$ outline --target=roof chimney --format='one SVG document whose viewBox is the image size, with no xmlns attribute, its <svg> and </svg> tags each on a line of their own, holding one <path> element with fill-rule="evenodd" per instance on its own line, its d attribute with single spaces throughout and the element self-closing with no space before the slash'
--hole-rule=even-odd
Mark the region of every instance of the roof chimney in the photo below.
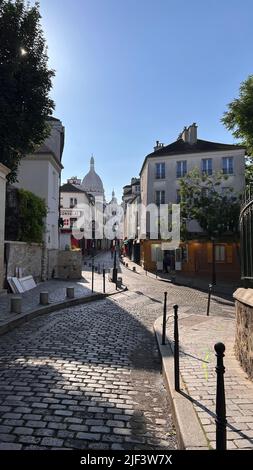
<svg viewBox="0 0 253 470">
<path fill-rule="evenodd" d="M 189 126 L 188 131 L 188 143 L 191 144 L 191 145 L 196 143 L 197 141 L 197 127 L 196 123 L 193 123 L 193 124 Z"/>
<path fill-rule="evenodd" d="M 181 137 L 184 142 L 188 142 L 188 130 L 186 126 L 185 126 L 182 132 Z"/>
<path fill-rule="evenodd" d="M 156 141 L 156 146 L 154 147 L 154 151 L 156 151 L 161 148 L 164 147 L 164 144 L 159 142 L 159 140 Z"/>
</svg>

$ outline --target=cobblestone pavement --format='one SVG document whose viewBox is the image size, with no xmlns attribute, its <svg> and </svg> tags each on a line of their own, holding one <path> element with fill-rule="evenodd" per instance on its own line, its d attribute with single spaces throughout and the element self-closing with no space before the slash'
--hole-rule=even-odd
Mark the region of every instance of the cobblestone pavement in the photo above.
<svg viewBox="0 0 253 470">
<path fill-rule="evenodd" d="M 176 440 L 167 397 L 160 371 L 160 362 L 153 332 L 153 322 L 160 312 L 161 304 L 144 296 L 145 310 L 142 302 L 138 305 L 139 294 L 133 293 L 132 301 L 129 296 L 130 292 L 126 292 L 126 297 L 121 293 L 115 296 L 115 301 L 110 299 L 68 309 L 32 320 L 13 331 L 1 337 L 0 356 L 0 449 L 118 449 L 172 449 L 176 447 Z M 130 309 L 130 304 L 137 306 Z"/>
<path fill-rule="evenodd" d="M 194 401 L 194 406 L 211 447 L 215 448 L 216 431 L 215 418 L 216 394 L 216 375 L 215 371 L 216 361 L 214 349 L 214 344 L 221 341 L 226 345 L 224 362 L 226 371 L 224 377 L 225 381 L 227 426 L 227 449 L 253 449 L 253 383 L 248 379 L 246 374 L 240 366 L 234 355 L 235 321 L 230 317 L 206 317 L 198 315 L 185 315 L 180 321 L 180 371 L 186 391 Z M 168 324 L 168 336 L 172 341 L 173 335 L 173 324 L 171 320 Z"/>
<path fill-rule="evenodd" d="M 185 332 L 188 318 L 198 318 L 195 335 L 188 338 L 185 352 L 192 355 L 201 333 L 201 361 L 196 358 L 197 368 L 202 367 L 201 371 L 195 369 L 193 358 L 185 355 L 185 379 L 192 376 L 188 390 L 202 403 L 202 395 L 198 389 L 204 386 L 206 371 L 203 367 L 203 356 L 208 363 L 207 352 L 217 339 L 208 336 L 208 329 L 204 323 L 207 300 L 206 294 L 190 288 L 156 280 L 137 269 L 137 274 L 121 266 L 121 275 L 129 290 L 106 300 L 63 310 L 31 321 L 1 337 L 0 388 L 0 449 L 55 449 L 59 448 L 82 449 L 172 449 L 176 447 L 176 439 L 166 392 L 160 372 L 160 362 L 153 332 L 154 321 L 163 313 L 163 292 L 168 291 L 168 314 L 172 314 L 172 305 L 178 302 L 180 318 L 185 322 Z M 214 295 L 211 303 L 210 322 L 216 322 L 216 330 L 220 330 L 220 318 L 232 325 L 234 317 L 233 302 Z M 208 401 L 202 405 L 210 408 L 207 418 L 202 414 L 202 425 L 213 426 L 212 416 L 213 404 Z M 214 382 L 212 358 L 208 370 L 210 387 L 207 395 L 214 396 Z M 96 258 L 96 263 L 102 262 L 108 270 L 112 264 L 109 254 Z M 88 266 L 84 266 L 84 277 L 89 281 L 90 271 Z M 239 417 L 245 422 L 246 406 Z M 101 282 L 101 275 L 95 274 L 96 282 Z M 206 427 L 206 433 L 213 433 L 213 428 Z M 204 390 L 203 400 L 208 400 Z M 208 436 L 213 443 L 213 434 Z M 249 404 L 243 400 L 242 405 Z"/>
<path fill-rule="evenodd" d="M 215 448 L 215 431 L 216 375 L 215 371 L 216 359 L 213 345 L 221 340 L 226 346 L 224 362 L 226 369 L 225 378 L 227 422 L 227 449 L 253 449 L 253 383 L 248 378 L 236 359 L 234 353 L 235 323 L 235 311 L 233 302 L 218 296 L 211 297 L 210 317 L 206 317 L 207 294 L 196 290 L 181 286 L 155 281 L 153 275 L 153 291 L 148 281 L 140 288 L 142 294 L 157 299 L 160 294 L 162 299 L 162 285 L 168 293 L 169 304 L 168 309 L 169 317 L 167 325 L 168 338 L 171 342 L 173 338 L 173 328 L 172 307 L 176 302 L 179 306 L 180 358 L 180 370 L 183 381 L 182 385 L 193 402 L 196 411 L 211 447 Z M 137 294 L 138 284 L 145 274 L 138 266 L 135 284 L 135 292 L 129 292 L 120 295 L 128 295 L 129 299 Z M 133 276 L 126 274 L 128 285 L 133 287 Z"/>
</svg>

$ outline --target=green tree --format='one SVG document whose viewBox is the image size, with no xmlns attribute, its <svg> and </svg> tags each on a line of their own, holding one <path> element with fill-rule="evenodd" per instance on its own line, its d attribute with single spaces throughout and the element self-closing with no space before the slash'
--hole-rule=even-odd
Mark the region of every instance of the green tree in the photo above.
<svg viewBox="0 0 253 470">
<path fill-rule="evenodd" d="M 239 97 L 235 99 L 230 103 L 228 105 L 228 110 L 223 114 L 222 121 L 226 128 L 230 131 L 235 138 L 240 139 L 242 144 L 246 147 L 247 154 L 246 161 L 246 169 L 245 173 L 246 181 L 246 185 L 253 181 L 253 105 L 253 75 L 250 75 L 241 85 L 239 91 Z"/>
<path fill-rule="evenodd" d="M 12 182 L 17 179 L 17 171 L 20 160 L 25 155 L 34 151 L 44 140 L 51 130 L 46 122 L 47 117 L 53 114 L 54 104 L 49 95 L 52 85 L 52 79 L 55 71 L 48 69 L 48 60 L 46 44 L 40 22 L 39 3 L 31 6 L 23 0 L 12 1 L 8 0 L 0 0 L 0 161 L 12 170 L 8 180 Z"/>
<path fill-rule="evenodd" d="M 44 219 L 47 214 L 47 208 L 44 200 L 30 192 L 19 188 L 18 193 L 19 220 L 18 223 L 18 240 L 25 242 L 33 242 L 42 243 L 43 239 L 44 227 Z"/>
<path fill-rule="evenodd" d="M 247 151 L 248 155 L 253 154 L 253 75 L 251 75 L 241 84 L 239 92 L 239 98 L 234 99 L 231 103 L 228 104 L 228 111 L 225 112 L 222 118 L 222 122 L 229 131 L 232 131 L 232 135 L 236 138 L 241 140 L 242 144 L 246 146 Z"/>
<path fill-rule="evenodd" d="M 221 173 L 216 173 L 212 175 L 202 174 L 196 167 L 184 177 L 180 179 L 181 212 L 182 220 L 182 234 L 187 238 L 186 225 L 186 221 L 196 219 L 209 238 L 223 236 L 226 234 L 232 234 L 237 236 L 238 232 L 238 225 L 240 206 L 240 197 L 234 193 L 232 188 L 227 190 L 224 194 L 221 189 L 221 185 L 226 177 Z"/>
</svg>

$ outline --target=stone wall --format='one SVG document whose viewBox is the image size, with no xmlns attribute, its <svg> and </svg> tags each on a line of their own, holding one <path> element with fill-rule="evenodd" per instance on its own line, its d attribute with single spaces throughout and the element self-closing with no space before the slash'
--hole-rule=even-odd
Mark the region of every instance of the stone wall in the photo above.
<svg viewBox="0 0 253 470">
<path fill-rule="evenodd" d="M 7 269 L 7 277 L 11 277 L 16 276 L 16 268 L 22 268 L 22 277 L 32 275 L 37 282 L 41 280 L 41 269 L 42 251 L 42 247 L 40 244 L 34 243 L 29 244 L 24 242 L 18 242 L 6 241 L 5 244 L 6 253 Z"/>
<path fill-rule="evenodd" d="M 6 241 L 5 245 L 7 265 L 7 277 L 11 277 L 16 276 L 16 268 L 22 268 L 22 276 L 32 275 L 36 282 L 43 281 L 54 278 L 63 279 L 80 279 L 82 274 L 82 255 L 80 251 L 47 250 L 41 245 L 34 243 L 29 244 L 24 242 L 18 242 Z"/>
<path fill-rule="evenodd" d="M 57 277 L 60 279 L 80 279 L 82 274 L 82 256 L 81 251 L 61 251 L 61 249 L 58 253 L 58 260 Z"/>
<path fill-rule="evenodd" d="M 51 250 L 47 250 L 47 278 L 49 279 L 58 277 L 58 266 L 59 250 L 53 249 L 49 249 Z"/>
<path fill-rule="evenodd" d="M 253 289 L 238 288 L 234 294 L 234 297 L 236 301 L 236 326 L 235 349 L 235 354 L 241 365 L 252 381 L 253 379 Z"/>
</svg>

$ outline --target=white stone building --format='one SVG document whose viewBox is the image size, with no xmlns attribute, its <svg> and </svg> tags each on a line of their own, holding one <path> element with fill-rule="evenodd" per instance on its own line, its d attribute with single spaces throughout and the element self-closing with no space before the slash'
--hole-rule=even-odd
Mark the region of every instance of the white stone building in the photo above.
<svg viewBox="0 0 253 470">
<path fill-rule="evenodd" d="M 49 136 L 38 150 L 34 154 L 28 155 L 20 161 L 18 173 L 18 181 L 14 186 L 30 191 L 45 200 L 47 207 L 47 214 L 45 222 L 45 234 L 44 239 L 46 248 L 50 250 L 59 248 L 59 199 L 60 177 L 63 166 L 61 161 L 64 147 L 64 142 L 65 130 L 60 120 L 55 118 L 49 118 L 48 121 L 51 127 L 51 132 Z"/>
<path fill-rule="evenodd" d="M 93 246 L 95 249 L 104 249 L 109 246 L 108 242 L 105 238 L 102 230 L 95 232 L 98 227 L 98 221 L 100 220 L 100 226 L 103 230 L 103 222 L 105 222 L 104 213 L 106 208 L 106 204 L 103 183 L 100 177 L 95 170 L 95 163 L 93 155 L 90 160 L 90 167 L 89 171 L 82 180 L 76 177 L 71 177 L 61 188 L 61 216 L 64 225 L 61 229 L 61 246 L 68 244 L 71 246 L 80 246 L 84 252 L 91 252 Z M 77 209 L 79 204 L 88 204 L 91 211 L 91 215 L 88 228 L 92 237 L 88 238 L 84 238 L 82 242 L 77 243 L 71 234 L 72 225 L 79 216 L 81 212 Z"/>
<path fill-rule="evenodd" d="M 197 138 L 197 127 L 195 123 L 187 129 L 185 128 L 176 141 L 166 146 L 158 141 L 152 153 L 146 156 L 140 172 L 141 198 L 143 204 L 147 205 L 151 203 L 175 203 L 179 202 L 179 179 L 195 168 L 210 175 L 220 171 L 228 178 L 221 183 L 221 190 L 224 191 L 229 188 L 233 188 L 234 192 L 239 194 L 243 191 L 245 183 L 245 148 L 238 145 L 234 145 L 205 141 Z M 202 230 L 195 224 L 188 229 L 193 232 L 198 232 Z"/>
<path fill-rule="evenodd" d="M 77 178 L 72 178 L 68 180 L 67 179 L 67 183 L 62 185 L 60 189 L 60 212 L 61 222 L 60 241 L 60 248 L 65 250 L 66 246 L 73 247 L 74 241 L 71 236 L 73 224 L 80 218 L 81 214 L 80 207 L 86 204 L 90 206 L 90 199 L 87 193 L 82 189 L 81 184 L 81 180 L 77 180 Z M 78 245 L 76 242 L 76 246 Z M 72 181 L 73 183 L 69 182 Z"/>
</svg>

